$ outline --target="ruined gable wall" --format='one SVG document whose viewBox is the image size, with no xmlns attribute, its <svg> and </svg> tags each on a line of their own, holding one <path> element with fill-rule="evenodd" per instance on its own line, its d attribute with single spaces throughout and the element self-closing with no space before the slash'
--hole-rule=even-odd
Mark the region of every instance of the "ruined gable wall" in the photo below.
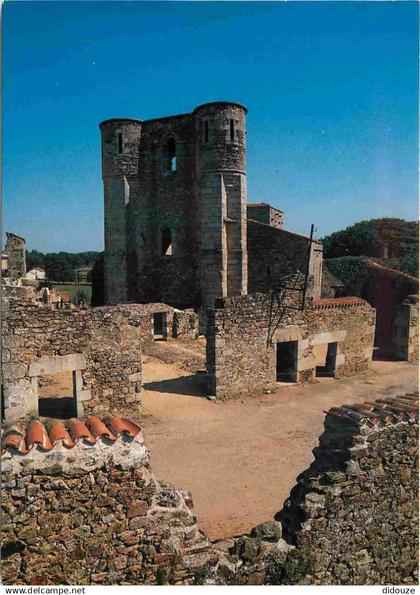
<svg viewBox="0 0 420 595">
<path fill-rule="evenodd" d="M 285 230 L 272 227 L 259 222 L 248 220 L 247 225 L 248 259 L 248 281 L 249 293 L 262 292 L 269 290 L 278 283 L 281 277 L 299 271 L 305 274 L 308 251 L 309 238 Z M 315 298 L 319 298 L 321 294 L 322 246 L 319 242 L 313 242 L 310 265 L 310 280 L 308 294 Z"/>
<path fill-rule="evenodd" d="M 287 310 L 279 323 L 275 306 L 271 313 L 271 296 L 263 293 L 219 300 L 215 309 L 209 311 L 207 345 L 207 366 L 211 392 L 219 396 L 233 396 L 238 389 L 241 393 L 246 385 L 251 392 L 255 387 L 276 381 L 276 341 L 298 341 L 297 381 L 307 381 L 314 377 L 316 365 L 315 345 L 338 342 L 336 366 L 336 375 L 349 375 L 365 370 L 372 356 L 375 321 L 375 312 L 365 301 L 356 299 L 356 303 L 343 304 L 333 300 L 328 304 L 319 303 L 302 311 Z"/>
</svg>

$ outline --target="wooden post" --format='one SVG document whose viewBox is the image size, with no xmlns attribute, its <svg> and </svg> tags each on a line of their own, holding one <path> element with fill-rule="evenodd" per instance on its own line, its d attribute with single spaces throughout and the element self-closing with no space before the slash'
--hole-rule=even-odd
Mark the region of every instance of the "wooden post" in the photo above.
<svg viewBox="0 0 420 595">
<path fill-rule="evenodd" d="M 308 281 L 310 266 L 310 262 L 312 245 L 314 228 L 314 224 L 311 224 L 310 238 L 309 243 L 307 259 L 305 275 L 303 292 L 301 308 L 302 310 L 305 308 L 305 304 L 307 289 Z"/>
</svg>

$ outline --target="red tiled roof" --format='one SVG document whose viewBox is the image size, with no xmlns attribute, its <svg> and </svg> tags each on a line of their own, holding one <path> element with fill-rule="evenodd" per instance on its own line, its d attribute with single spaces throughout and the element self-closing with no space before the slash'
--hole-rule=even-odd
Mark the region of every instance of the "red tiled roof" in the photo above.
<svg viewBox="0 0 420 595">
<path fill-rule="evenodd" d="M 314 307 L 321 308 L 346 307 L 351 306 L 361 306 L 366 304 L 366 301 L 358 297 L 340 297 L 338 298 L 325 298 L 314 300 Z"/>
<path fill-rule="evenodd" d="M 128 419 L 115 417 L 102 421 L 95 416 L 91 416 L 84 422 L 75 418 L 68 419 L 67 428 L 65 423 L 57 420 L 53 421 L 48 430 L 44 424 L 38 419 L 32 421 L 26 429 L 15 426 L 6 430 L 3 436 L 1 453 L 11 450 L 17 451 L 22 454 L 26 454 L 37 445 L 42 451 L 49 451 L 59 442 L 68 448 L 72 448 L 81 440 L 93 445 L 101 438 L 115 442 L 122 433 L 134 438 L 139 434 L 141 429 L 138 425 Z"/>
<path fill-rule="evenodd" d="M 353 423 L 360 424 L 367 422 L 373 425 L 386 425 L 402 421 L 409 421 L 414 422 L 418 420 L 419 416 L 419 393 L 409 393 L 405 395 L 394 397 L 388 397 L 371 402 L 369 401 L 359 404 L 344 405 L 340 407 L 333 407 L 326 413 L 330 416 L 334 416 L 351 421 Z"/>
</svg>

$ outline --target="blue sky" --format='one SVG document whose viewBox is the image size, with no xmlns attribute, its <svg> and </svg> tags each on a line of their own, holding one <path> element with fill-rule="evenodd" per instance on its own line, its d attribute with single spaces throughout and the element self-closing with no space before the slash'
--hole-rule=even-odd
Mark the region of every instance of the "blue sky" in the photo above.
<svg viewBox="0 0 420 595">
<path fill-rule="evenodd" d="M 418 4 L 414 2 L 7 2 L 3 6 L 3 230 L 17 233 L 27 238 L 28 248 L 49 251 L 99 250 L 103 248 L 103 206 L 98 122 L 111 117 L 137 117 L 143 119 L 188 112 L 201 103 L 217 100 L 238 101 L 248 106 L 248 201 L 266 201 L 285 211 L 287 228 L 304 233 L 314 221 L 319 237 L 363 219 L 385 216 L 417 218 L 418 170 Z"/>
</svg>

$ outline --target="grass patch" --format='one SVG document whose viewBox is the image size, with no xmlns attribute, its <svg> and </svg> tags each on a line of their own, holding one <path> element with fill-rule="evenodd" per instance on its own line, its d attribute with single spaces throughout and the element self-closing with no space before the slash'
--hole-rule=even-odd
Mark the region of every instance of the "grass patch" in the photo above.
<svg viewBox="0 0 420 595">
<path fill-rule="evenodd" d="M 78 292 L 79 290 L 79 302 L 81 298 L 85 304 L 85 305 L 89 306 L 91 305 L 92 287 L 91 285 L 79 285 Z M 76 288 L 74 284 L 59 284 L 55 285 L 51 285 L 59 292 L 68 292 L 70 296 L 72 302 L 75 302 L 76 296 Z"/>
</svg>

